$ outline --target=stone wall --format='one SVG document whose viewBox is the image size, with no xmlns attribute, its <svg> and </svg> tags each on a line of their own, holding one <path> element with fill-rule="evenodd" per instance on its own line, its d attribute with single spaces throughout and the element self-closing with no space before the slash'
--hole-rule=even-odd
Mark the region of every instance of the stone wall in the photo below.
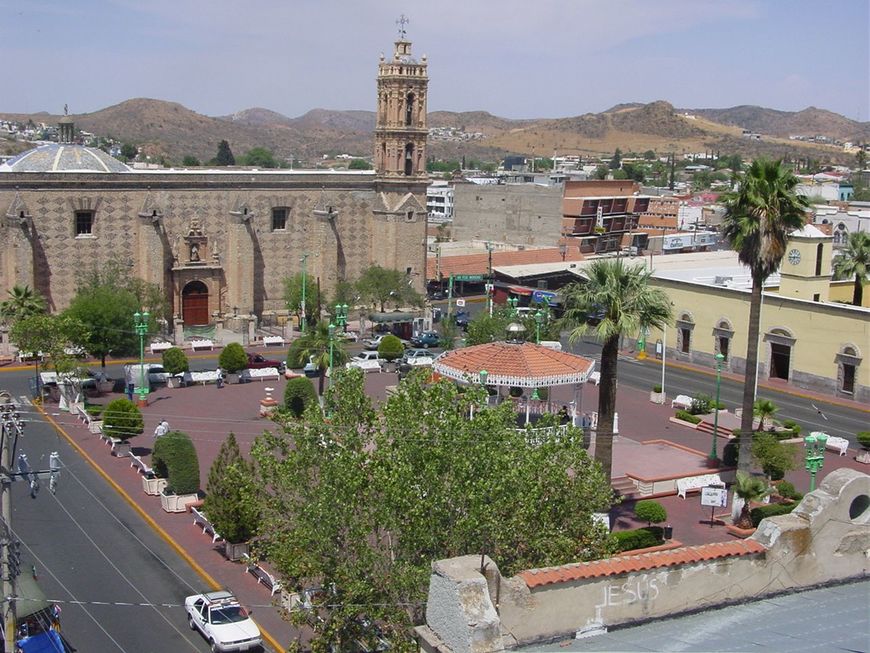
<svg viewBox="0 0 870 653">
<path fill-rule="evenodd" d="M 482 653 L 558 638 L 572 637 L 579 631 L 629 623 L 813 586 L 832 581 L 864 577 L 870 572 L 870 476 L 844 468 L 830 473 L 816 491 L 807 495 L 792 514 L 766 519 L 750 539 L 634 555 L 620 555 L 601 561 L 527 571 L 510 578 L 501 578 L 493 562 L 486 560 L 486 574 L 480 574 L 480 556 L 467 556 L 433 564 L 426 625 L 416 630 L 423 650 Z"/>
<path fill-rule="evenodd" d="M 454 191 L 454 217 L 451 229 L 451 237 L 457 241 L 486 240 L 505 243 L 525 245 L 556 246 L 559 242 L 561 226 L 561 197 L 562 191 L 560 187 L 545 187 L 528 184 L 496 185 L 456 184 Z"/>
</svg>

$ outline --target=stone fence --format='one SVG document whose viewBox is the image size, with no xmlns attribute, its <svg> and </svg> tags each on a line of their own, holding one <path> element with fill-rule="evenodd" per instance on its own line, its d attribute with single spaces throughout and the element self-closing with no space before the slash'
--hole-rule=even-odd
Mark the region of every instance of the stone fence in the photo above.
<svg viewBox="0 0 870 653">
<path fill-rule="evenodd" d="M 626 624 L 810 587 L 828 582 L 867 576 L 870 569 L 870 476 L 850 469 L 840 469 L 829 474 L 817 490 L 807 495 L 791 514 L 765 519 L 751 538 L 612 558 L 597 561 L 524 571 L 511 578 L 502 578 L 494 561 L 484 558 L 474 554 L 433 563 L 425 623 L 416 630 L 421 651 L 462 653 L 488 653 Z"/>
</svg>

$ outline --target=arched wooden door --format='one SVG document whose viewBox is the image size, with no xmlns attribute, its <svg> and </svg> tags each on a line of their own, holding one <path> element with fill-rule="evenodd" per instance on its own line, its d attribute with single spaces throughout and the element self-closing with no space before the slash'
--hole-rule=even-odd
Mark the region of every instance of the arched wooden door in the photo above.
<svg viewBox="0 0 870 653">
<path fill-rule="evenodd" d="M 201 281 L 195 280 L 187 283 L 182 291 L 182 313 L 183 321 L 185 326 L 196 326 L 209 324 L 209 294 L 207 286 Z"/>
</svg>

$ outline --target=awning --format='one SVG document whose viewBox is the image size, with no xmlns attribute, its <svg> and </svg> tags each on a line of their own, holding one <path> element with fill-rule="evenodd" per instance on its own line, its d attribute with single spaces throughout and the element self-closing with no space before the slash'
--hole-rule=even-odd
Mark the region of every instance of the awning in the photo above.
<svg viewBox="0 0 870 653">
<path fill-rule="evenodd" d="M 512 293 L 517 295 L 524 296 L 531 296 L 533 292 L 532 288 L 528 288 L 520 286 L 507 286 L 507 290 Z"/>
<path fill-rule="evenodd" d="M 378 323 L 387 323 L 410 322 L 421 316 L 414 313 L 397 311 L 395 312 L 381 312 L 371 313 L 368 318 L 371 322 Z"/>
</svg>

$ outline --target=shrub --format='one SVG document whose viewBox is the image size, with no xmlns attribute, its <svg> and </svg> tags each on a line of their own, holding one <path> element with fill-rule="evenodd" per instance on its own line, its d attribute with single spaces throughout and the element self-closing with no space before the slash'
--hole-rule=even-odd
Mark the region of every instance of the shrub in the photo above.
<svg viewBox="0 0 870 653">
<path fill-rule="evenodd" d="M 736 467 L 739 459 L 739 444 L 735 441 L 727 443 L 723 449 L 722 461 L 724 466 L 729 467 Z"/>
<path fill-rule="evenodd" d="M 870 450 L 870 431 L 861 431 L 856 433 L 856 437 L 859 444 L 866 450 Z"/>
<path fill-rule="evenodd" d="M 545 401 L 549 398 L 549 389 L 546 387 L 540 387 L 536 389 L 540 400 Z"/>
<path fill-rule="evenodd" d="M 378 356 L 388 361 L 392 361 L 401 357 L 404 352 L 404 347 L 400 339 L 394 335 L 387 335 L 382 340 L 378 348 Z"/>
<path fill-rule="evenodd" d="M 522 396 L 523 392 L 523 388 L 515 386 L 511 386 L 509 389 L 509 396 L 516 398 Z"/>
<path fill-rule="evenodd" d="M 783 444 L 775 435 L 768 433 L 757 433 L 753 439 L 752 446 L 752 455 L 754 460 L 771 480 L 779 480 L 783 478 L 786 472 L 796 468 L 797 451 L 794 445 Z"/>
<path fill-rule="evenodd" d="M 171 431 L 156 440 L 152 454 L 152 466 L 157 477 L 168 478 L 165 494 L 192 494 L 198 492 L 200 484 L 199 464 L 195 448 L 189 436 L 181 431 Z"/>
<path fill-rule="evenodd" d="M 303 338 L 297 338 L 296 340 L 292 341 L 288 349 L 286 361 L 287 368 L 292 369 L 298 369 L 303 368 L 307 361 L 303 356 L 303 351 L 307 346 Z"/>
<path fill-rule="evenodd" d="M 755 508 L 750 511 L 750 515 L 753 527 L 757 528 L 759 524 L 764 518 L 791 513 L 798 504 L 796 503 L 788 504 L 771 504 Z"/>
<path fill-rule="evenodd" d="M 92 419 L 96 419 L 100 416 L 103 411 L 104 407 L 103 405 L 95 404 L 88 404 L 85 409 L 88 414 Z"/>
<path fill-rule="evenodd" d="M 230 543 L 238 543 L 250 540 L 258 531 L 260 519 L 254 483 L 254 467 L 241 454 L 234 434 L 230 433 L 229 437 L 223 443 L 218 454 L 209 471 L 206 495 L 203 508 L 217 531 Z"/>
<path fill-rule="evenodd" d="M 302 416 L 310 403 L 317 401 L 317 394 L 311 379 L 304 377 L 296 377 L 289 380 L 285 388 L 284 399 L 285 407 L 297 418 Z"/>
<path fill-rule="evenodd" d="M 614 539 L 617 552 L 621 552 L 661 545 L 664 543 L 663 534 L 663 529 L 660 527 L 645 527 L 632 530 L 614 532 L 612 535 Z"/>
<path fill-rule="evenodd" d="M 189 363 L 186 354 L 179 347 L 172 347 L 163 352 L 162 359 L 162 363 L 165 371 L 172 375 L 183 373 L 189 371 Z"/>
<path fill-rule="evenodd" d="M 800 436 L 802 429 L 802 427 L 793 420 L 787 419 L 782 422 L 782 426 L 788 430 L 779 433 L 779 439 L 785 439 L 796 438 Z"/>
<path fill-rule="evenodd" d="M 219 359 L 219 366 L 228 373 L 236 373 L 247 367 L 247 356 L 241 344 L 234 342 L 227 345 L 221 352 Z"/>
<path fill-rule="evenodd" d="M 636 503 L 634 510 L 635 515 L 638 520 L 647 521 L 649 526 L 653 523 L 661 523 L 667 520 L 667 513 L 665 508 L 659 502 L 652 500 L 641 500 Z"/>
<path fill-rule="evenodd" d="M 777 484 L 777 494 L 781 497 L 794 500 L 799 501 L 803 498 L 803 494 L 797 492 L 792 483 L 786 481 L 782 481 Z"/>
<path fill-rule="evenodd" d="M 119 398 L 110 402 L 105 408 L 103 426 L 103 431 L 107 436 L 126 440 L 143 432 L 144 422 L 139 408 L 132 402 L 125 398 Z"/>
<path fill-rule="evenodd" d="M 661 393 L 662 391 L 662 387 L 660 384 L 656 384 L 652 387 L 652 391 L 655 393 Z"/>
<path fill-rule="evenodd" d="M 690 412 L 685 410 L 677 410 L 675 415 L 677 419 L 695 424 L 702 422 L 701 418 Z"/>
<path fill-rule="evenodd" d="M 707 414 L 711 412 L 716 408 L 720 409 L 724 409 L 724 403 L 720 401 L 718 405 L 709 394 L 699 393 L 692 399 L 692 403 L 689 412 L 694 415 Z"/>
</svg>

